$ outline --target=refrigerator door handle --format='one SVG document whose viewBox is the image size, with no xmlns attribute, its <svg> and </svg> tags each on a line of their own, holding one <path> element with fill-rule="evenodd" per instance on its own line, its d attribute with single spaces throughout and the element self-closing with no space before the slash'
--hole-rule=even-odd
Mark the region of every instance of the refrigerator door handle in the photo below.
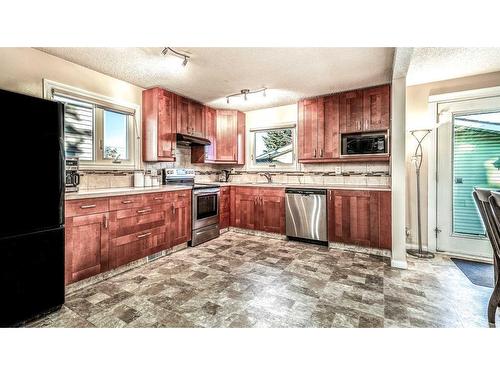
<svg viewBox="0 0 500 375">
<path fill-rule="evenodd" d="M 65 181 L 64 177 L 65 171 L 65 165 L 64 142 L 64 138 L 60 136 L 59 141 L 59 161 L 60 165 L 59 192 L 59 216 L 60 214 L 59 221 L 60 225 L 64 225 L 64 203 L 65 195 L 64 197 L 65 189 Z"/>
</svg>

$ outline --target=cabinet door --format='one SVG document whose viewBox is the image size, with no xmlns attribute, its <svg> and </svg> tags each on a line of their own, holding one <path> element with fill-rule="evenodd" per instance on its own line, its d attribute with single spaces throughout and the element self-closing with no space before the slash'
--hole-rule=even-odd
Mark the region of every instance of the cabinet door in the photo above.
<svg viewBox="0 0 500 375">
<path fill-rule="evenodd" d="M 176 96 L 176 117 L 177 119 L 176 123 L 177 133 L 186 134 L 190 134 L 189 117 L 189 104 L 190 100 L 186 98 L 180 96 Z"/>
<path fill-rule="evenodd" d="M 188 106 L 189 110 L 188 109 L 189 117 L 188 121 L 189 123 L 189 127 L 188 131 L 193 135 L 200 137 L 204 137 L 205 130 L 204 130 L 203 107 L 201 104 L 191 101 L 190 101 Z"/>
<path fill-rule="evenodd" d="M 348 92 L 340 94 L 340 129 L 341 133 L 348 133 L 359 132 L 363 131 L 363 92 L 359 90 Z"/>
<path fill-rule="evenodd" d="M 392 249 L 392 224 L 391 217 L 392 219 L 391 210 L 392 205 L 391 202 L 391 191 L 380 191 L 379 194 L 379 228 L 380 226 L 379 235 L 379 247 L 383 249 Z"/>
<path fill-rule="evenodd" d="M 234 189 L 234 210 L 231 210 L 231 214 L 234 218 L 233 226 L 246 229 L 257 230 L 258 228 L 257 219 L 258 221 L 256 206 L 257 208 L 258 195 L 258 188 L 253 188 L 239 187 Z"/>
<path fill-rule="evenodd" d="M 173 111 L 174 105 L 172 95 L 164 90 L 160 91 L 158 99 L 158 142 L 157 140 L 158 154 L 159 158 L 173 158 L 174 156 L 176 140 L 175 139 L 175 121 L 173 117 Z"/>
<path fill-rule="evenodd" d="M 205 160 L 212 161 L 216 160 L 216 145 L 217 141 L 216 134 L 216 110 L 208 107 L 205 107 L 204 111 L 205 115 L 205 135 L 207 139 L 211 142 L 211 145 L 205 146 Z"/>
<path fill-rule="evenodd" d="M 360 246 L 375 247 L 379 247 L 379 229 L 378 192 L 362 191 L 335 190 L 330 192 L 330 229 L 329 233 L 330 241 L 354 244 Z"/>
<path fill-rule="evenodd" d="M 181 192 L 177 193 L 172 193 L 172 215 L 170 223 L 172 246 L 173 246 L 188 242 L 191 238 L 191 196 L 189 192 Z"/>
<path fill-rule="evenodd" d="M 217 161 L 224 162 L 237 162 L 237 111 L 217 110 L 217 118 L 216 122 L 217 130 L 217 136 L 216 151 Z"/>
<path fill-rule="evenodd" d="M 108 213 L 96 214 L 66 218 L 66 222 L 65 231 L 66 235 L 65 246 L 65 280 L 66 284 L 78 281 L 105 271 L 108 269 Z"/>
<path fill-rule="evenodd" d="M 301 100 L 298 105 L 298 132 L 299 154 L 299 160 L 310 160 L 318 158 L 318 127 L 320 123 L 322 127 L 323 117 L 322 111 L 321 109 L 322 99 L 318 98 L 310 99 Z"/>
<path fill-rule="evenodd" d="M 333 95 L 324 98 L 323 106 L 324 120 L 324 126 L 319 128 L 320 130 L 318 136 L 319 158 L 324 159 L 333 159 L 339 157 L 340 135 L 339 134 L 340 114 L 339 109 L 339 95 Z"/>
<path fill-rule="evenodd" d="M 386 130 L 389 129 L 390 123 L 390 86 L 387 85 L 365 89 L 363 92 L 363 130 L 368 131 Z"/>
<path fill-rule="evenodd" d="M 226 187 L 221 187 L 220 194 L 219 208 L 220 218 L 220 229 L 223 229 L 229 227 L 230 221 L 230 187 L 228 186 L 224 186 Z"/>
<path fill-rule="evenodd" d="M 259 194 L 258 198 L 259 206 L 258 214 L 259 220 L 259 225 L 257 229 L 268 232 L 283 234 L 285 234 L 285 194 L 283 189 L 259 189 Z"/>
</svg>

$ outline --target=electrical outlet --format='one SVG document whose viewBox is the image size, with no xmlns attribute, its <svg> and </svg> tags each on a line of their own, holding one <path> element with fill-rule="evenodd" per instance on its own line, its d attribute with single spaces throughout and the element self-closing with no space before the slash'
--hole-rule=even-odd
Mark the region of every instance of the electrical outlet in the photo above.
<svg viewBox="0 0 500 375">
<path fill-rule="evenodd" d="M 336 175 L 340 175 L 342 173 L 342 169 L 341 166 L 335 166 L 334 169 Z"/>
</svg>

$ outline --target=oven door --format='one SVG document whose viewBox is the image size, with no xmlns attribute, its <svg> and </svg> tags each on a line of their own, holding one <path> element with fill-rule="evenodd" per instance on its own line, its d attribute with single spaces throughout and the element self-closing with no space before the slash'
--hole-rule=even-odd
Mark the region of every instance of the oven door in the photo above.
<svg viewBox="0 0 500 375">
<path fill-rule="evenodd" d="M 213 189 L 205 189 L 193 190 L 193 224 L 193 229 L 198 229 L 210 225 L 219 223 L 219 202 L 220 190 L 217 188 Z"/>
</svg>

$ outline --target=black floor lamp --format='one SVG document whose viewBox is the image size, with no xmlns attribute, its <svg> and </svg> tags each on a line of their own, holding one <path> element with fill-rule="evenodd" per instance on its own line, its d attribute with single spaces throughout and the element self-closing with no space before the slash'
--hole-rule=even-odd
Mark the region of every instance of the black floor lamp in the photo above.
<svg viewBox="0 0 500 375">
<path fill-rule="evenodd" d="M 420 171 L 422 163 L 423 158 L 423 154 L 422 143 L 425 138 L 433 129 L 422 129 L 420 130 L 413 130 L 409 133 L 415 138 L 417 142 L 417 146 L 413 155 L 412 160 L 415 165 L 416 176 L 417 194 L 417 225 L 418 247 L 417 249 L 408 249 L 407 252 L 409 255 L 420 258 L 434 258 L 434 253 L 427 251 L 422 250 L 421 223 L 421 211 L 420 188 Z"/>
</svg>

